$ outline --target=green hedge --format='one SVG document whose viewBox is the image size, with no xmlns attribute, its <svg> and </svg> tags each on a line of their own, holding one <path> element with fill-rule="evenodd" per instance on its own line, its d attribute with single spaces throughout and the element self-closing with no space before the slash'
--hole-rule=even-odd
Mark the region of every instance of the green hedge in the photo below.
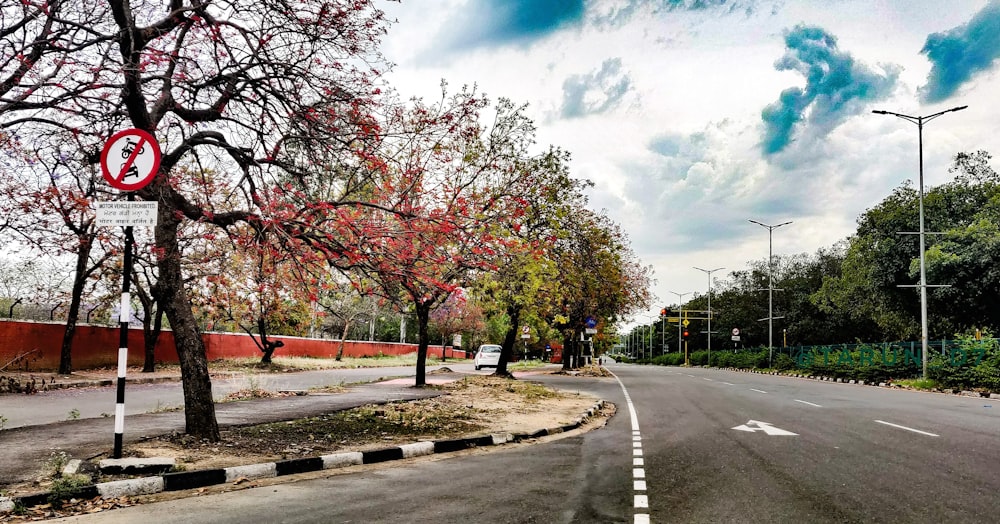
<svg viewBox="0 0 1000 524">
<path fill-rule="evenodd" d="M 922 375 L 922 364 L 919 348 L 908 343 L 898 344 L 858 344 L 775 350 L 770 367 L 768 348 L 757 348 L 738 351 L 720 350 L 711 352 L 711 366 L 744 369 L 772 369 L 782 371 L 796 370 L 804 374 L 870 382 L 879 382 L 918 377 Z M 971 337 L 947 342 L 945 355 L 937 352 L 929 356 L 928 376 L 944 388 L 1000 392 L 1000 344 L 997 339 L 975 340 Z M 676 366 L 684 364 L 684 354 L 669 353 L 642 362 L 660 365 Z M 688 359 L 692 366 L 708 366 L 709 353 L 703 350 L 690 353 Z"/>
</svg>

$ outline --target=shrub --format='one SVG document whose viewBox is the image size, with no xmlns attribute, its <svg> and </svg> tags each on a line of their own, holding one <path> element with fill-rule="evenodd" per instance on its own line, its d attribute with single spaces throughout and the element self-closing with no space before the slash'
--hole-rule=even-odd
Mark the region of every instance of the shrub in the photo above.
<svg viewBox="0 0 1000 524">
<path fill-rule="evenodd" d="M 77 474 L 64 477 L 55 480 L 52 484 L 48 498 L 48 502 L 55 508 L 61 508 L 63 502 L 67 501 L 77 496 L 86 487 L 90 486 L 92 481 L 88 475 Z"/>
</svg>

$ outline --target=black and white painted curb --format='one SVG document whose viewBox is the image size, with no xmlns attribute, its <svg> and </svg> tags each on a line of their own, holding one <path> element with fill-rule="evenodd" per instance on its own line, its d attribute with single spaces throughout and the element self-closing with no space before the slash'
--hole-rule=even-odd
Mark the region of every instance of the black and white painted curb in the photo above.
<svg viewBox="0 0 1000 524">
<path fill-rule="evenodd" d="M 81 488 L 73 497 L 78 499 L 113 498 L 153 494 L 168 491 L 177 491 L 235 482 L 240 479 L 250 480 L 347 467 L 459 451 L 477 447 L 501 445 L 571 431 L 579 428 L 605 405 L 605 400 L 600 400 L 583 415 L 571 423 L 557 427 L 541 429 L 528 433 L 502 433 L 466 438 L 427 441 L 362 452 L 350 452 L 217 469 L 175 472 L 156 476 L 99 483 Z M 42 492 L 28 495 L 12 497 L 0 497 L 0 516 L 18 509 L 49 503 L 50 492 Z"/>
<path fill-rule="evenodd" d="M 833 382 L 838 383 L 874 386 L 886 388 L 896 388 L 914 390 L 918 389 L 891 382 L 841 378 L 819 375 L 813 375 L 801 373 L 786 373 L 775 371 L 765 371 L 752 369 L 736 368 L 726 368 L 717 368 L 718 369 L 739 372 L 779 376 Z M 952 388 L 932 390 L 919 390 L 922 391 L 930 391 L 955 395 L 1000 400 L 1000 394 L 988 392 L 969 391 Z"/>
</svg>

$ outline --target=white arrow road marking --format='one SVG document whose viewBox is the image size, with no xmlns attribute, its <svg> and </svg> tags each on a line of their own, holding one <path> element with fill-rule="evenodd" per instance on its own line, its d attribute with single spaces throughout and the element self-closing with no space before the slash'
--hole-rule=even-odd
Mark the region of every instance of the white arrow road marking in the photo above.
<svg viewBox="0 0 1000 524">
<path fill-rule="evenodd" d="M 797 434 L 789 431 L 774 427 L 772 424 L 766 422 L 750 420 L 746 424 L 730 428 L 732 429 L 741 431 L 752 432 L 762 431 L 771 436 L 797 436 Z"/>
</svg>

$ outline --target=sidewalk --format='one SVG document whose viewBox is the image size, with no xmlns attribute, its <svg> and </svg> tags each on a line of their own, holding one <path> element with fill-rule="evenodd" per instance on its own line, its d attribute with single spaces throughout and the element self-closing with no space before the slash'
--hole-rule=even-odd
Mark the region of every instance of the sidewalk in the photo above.
<svg viewBox="0 0 1000 524">
<path fill-rule="evenodd" d="M 54 451 L 63 451 L 74 458 L 86 459 L 107 452 L 113 447 L 114 433 L 114 417 L 64 421 L 50 424 L 19 427 L 0 431 L 0 444 L 4 457 L 0 475 L 0 487 L 34 479 Z M 367 404 L 426 398 L 441 395 L 438 391 L 417 389 L 405 384 L 376 383 L 352 386 L 345 393 L 292 396 L 216 404 L 216 417 L 220 427 L 263 423 L 315 416 L 325 413 L 349 409 Z M 185 431 L 184 412 L 167 412 L 126 416 L 124 438 L 126 444 L 146 437 Z M 72 384 L 92 384 L 107 379 L 81 377 Z M 459 374 L 436 375 L 437 380 L 454 380 L 460 378 Z M 156 377 L 156 380 L 169 380 L 169 377 Z"/>
</svg>

